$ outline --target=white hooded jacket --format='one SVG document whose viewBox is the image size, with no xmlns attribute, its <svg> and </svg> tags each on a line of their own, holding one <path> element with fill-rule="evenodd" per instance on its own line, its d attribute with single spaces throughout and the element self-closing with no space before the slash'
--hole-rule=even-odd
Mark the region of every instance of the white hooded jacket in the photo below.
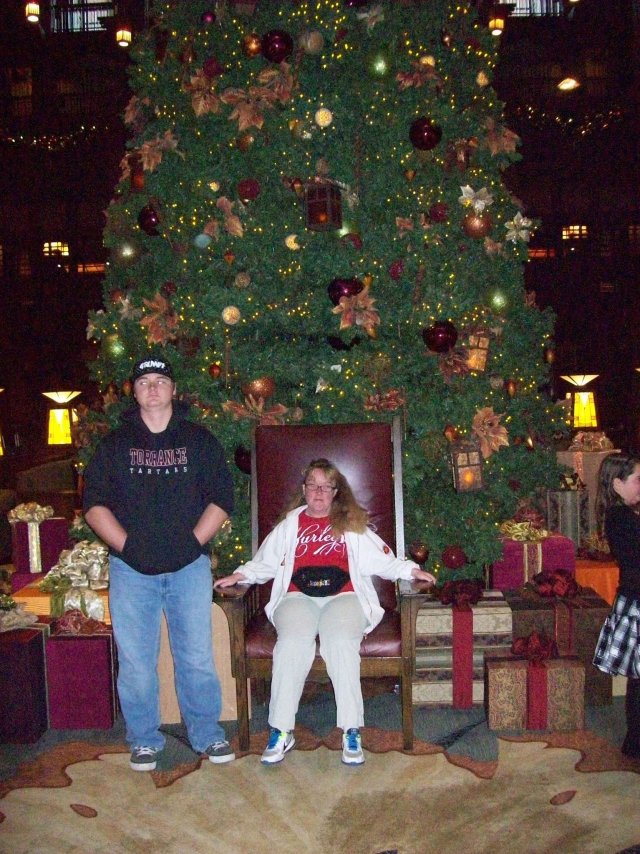
<svg viewBox="0 0 640 854">
<path fill-rule="evenodd" d="M 413 568 L 420 568 L 415 563 L 397 558 L 392 551 L 376 533 L 367 528 L 363 534 L 345 532 L 350 579 L 367 619 L 366 635 L 381 621 L 384 612 L 381 606 L 372 579 L 372 575 L 393 581 L 411 579 Z M 303 505 L 291 511 L 264 540 L 253 559 L 238 567 L 237 571 L 244 576 L 247 584 L 262 583 L 273 579 L 271 597 L 265 608 L 266 615 L 273 623 L 273 613 L 288 591 L 293 572 L 298 529 L 298 517 L 307 507 Z"/>
</svg>

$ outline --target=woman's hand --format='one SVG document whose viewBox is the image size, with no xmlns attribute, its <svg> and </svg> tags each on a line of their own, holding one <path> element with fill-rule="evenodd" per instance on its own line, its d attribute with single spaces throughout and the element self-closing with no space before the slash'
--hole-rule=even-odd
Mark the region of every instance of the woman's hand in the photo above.
<svg viewBox="0 0 640 854">
<path fill-rule="evenodd" d="M 214 588 L 220 588 L 229 587 L 239 583 L 245 582 L 246 580 L 245 576 L 240 572 L 237 571 L 232 574 L 228 576 L 222 577 L 218 579 L 214 582 Z"/>
<path fill-rule="evenodd" d="M 413 579 L 435 585 L 437 579 L 430 573 L 416 567 L 412 569 L 412 575 Z"/>
</svg>

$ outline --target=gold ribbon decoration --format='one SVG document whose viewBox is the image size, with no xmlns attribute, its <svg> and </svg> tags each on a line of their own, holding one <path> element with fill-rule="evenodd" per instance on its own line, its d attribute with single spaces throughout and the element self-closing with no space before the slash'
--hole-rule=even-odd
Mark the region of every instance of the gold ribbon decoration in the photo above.
<svg viewBox="0 0 640 854">
<path fill-rule="evenodd" d="M 546 529 L 534 527 L 529 521 L 518 522 L 512 521 L 508 521 L 501 524 L 499 530 L 505 537 L 520 542 L 539 543 L 550 535 Z"/>
</svg>

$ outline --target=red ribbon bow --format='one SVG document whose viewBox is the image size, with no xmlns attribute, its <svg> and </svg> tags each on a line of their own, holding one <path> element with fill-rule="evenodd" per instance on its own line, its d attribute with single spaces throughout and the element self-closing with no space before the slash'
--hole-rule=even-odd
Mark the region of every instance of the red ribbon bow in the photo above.
<svg viewBox="0 0 640 854">
<path fill-rule="evenodd" d="M 463 610 L 470 610 L 473 605 L 480 601 L 482 597 L 483 589 L 480 581 L 469 579 L 461 579 L 459 580 L 446 582 L 441 588 L 435 590 L 435 594 L 440 601 L 445 605 L 451 605 L 455 608 Z"/>
<path fill-rule="evenodd" d="M 542 572 L 535 575 L 532 580 L 535 585 L 536 592 L 541 596 L 548 598 L 575 598 L 579 592 L 579 586 L 574 578 L 568 570 L 556 570 L 551 572 Z"/>
<path fill-rule="evenodd" d="M 558 650 L 556 641 L 544 634 L 532 631 L 529 636 L 516 638 L 512 645 L 511 651 L 513 655 L 526 658 L 529 661 L 537 663 L 558 657 Z"/>
</svg>

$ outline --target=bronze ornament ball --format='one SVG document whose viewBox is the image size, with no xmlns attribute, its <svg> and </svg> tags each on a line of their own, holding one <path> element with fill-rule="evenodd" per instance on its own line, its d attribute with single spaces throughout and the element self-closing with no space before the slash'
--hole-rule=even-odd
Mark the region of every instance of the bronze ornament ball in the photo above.
<svg viewBox="0 0 640 854">
<path fill-rule="evenodd" d="M 412 542 L 409 547 L 409 555 L 417 564 L 424 564 L 427 560 L 429 556 L 430 550 L 427 544 L 420 542 Z"/>
<path fill-rule="evenodd" d="M 260 37 L 257 33 L 253 32 L 244 36 L 242 40 L 242 50 L 245 56 L 249 58 L 253 58 L 259 55 L 262 50 L 262 46 Z"/>
<path fill-rule="evenodd" d="M 303 31 L 298 38 L 298 45 L 307 55 L 318 55 L 322 52 L 324 45 L 324 37 L 320 31 L 311 29 Z"/>
<path fill-rule="evenodd" d="M 463 218 L 462 225 L 462 229 L 467 236 L 475 239 L 484 238 L 490 233 L 492 226 L 492 221 L 491 216 L 487 213 L 482 213 L 470 212 Z"/>
<path fill-rule="evenodd" d="M 410 126 L 409 137 L 412 144 L 415 148 L 421 151 L 426 151 L 431 150 L 437 146 L 442 137 L 442 129 L 429 118 L 423 116 L 414 120 Z"/>
<path fill-rule="evenodd" d="M 242 392 L 246 397 L 251 396 L 254 398 L 262 398 L 265 400 L 269 398 L 274 394 L 276 387 L 275 380 L 269 376 L 262 376 L 243 384 L 241 388 Z"/>
<path fill-rule="evenodd" d="M 458 337 L 458 333 L 454 325 L 449 321 L 436 321 L 433 325 L 422 330 L 422 336 L 425 343 L 429 350 L 436 353 L 445 353 L 452 349 L 456 342 Z"/>
<path fill-rule="evenodd" d="M 353 278 L 336 278 L 332 280 L 327 289 L 332 303 L 338 306 L 342 297 L 352 297 L 363 291 L 364 285 L 362 281 L 355 277 Z"/>
<path fill-rule="evenodd" d="M 280 63 L 289 57 L 293 51 L 293 41 L 290 35 L 284 30 L 274 29 L 264 34 L 261 40 L 261 50 L 264 57 L 268 60 L 275 63 Z"/>
<path fill-rule="evenodd" d="M 222 366 L 218 363 L 212 363 L 208 368 L 208 372 L 210 376 L 214 379 L 218 379 L 221 375 L 222 371 Z"/>
</svg>

